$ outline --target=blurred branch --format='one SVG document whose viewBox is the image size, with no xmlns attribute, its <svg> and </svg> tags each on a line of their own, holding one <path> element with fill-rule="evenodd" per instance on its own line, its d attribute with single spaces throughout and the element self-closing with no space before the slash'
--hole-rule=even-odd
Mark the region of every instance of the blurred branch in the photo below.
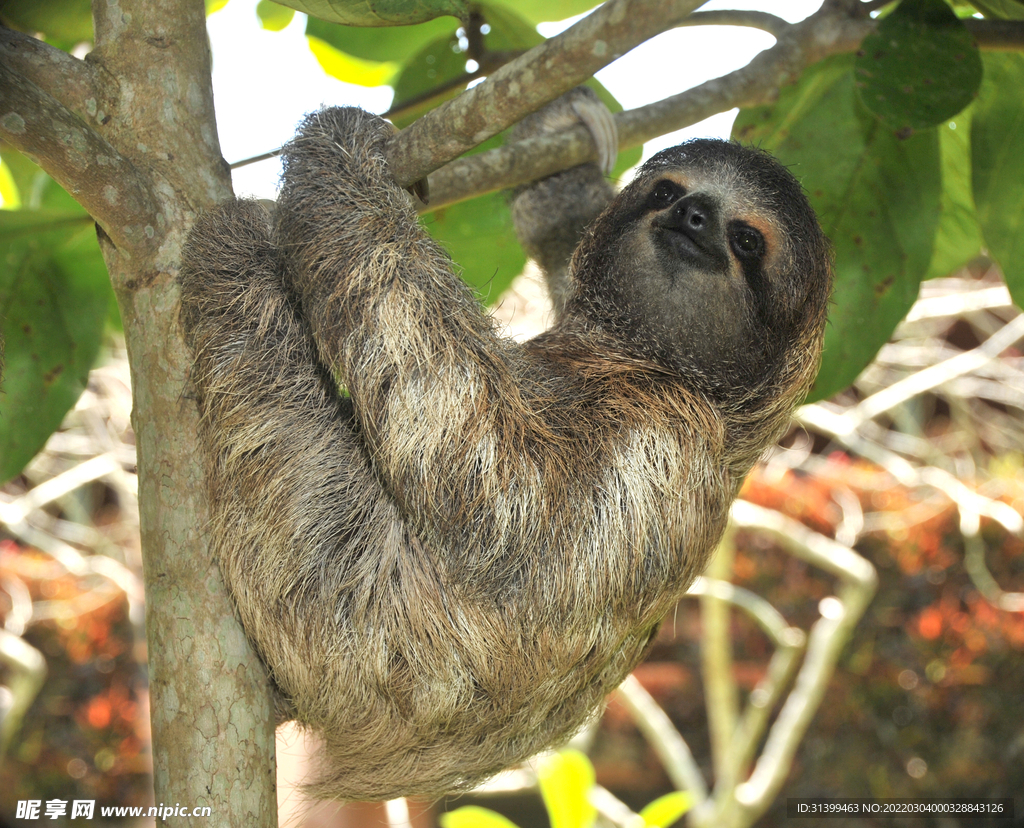
<svg viewBox="0 0 1024 828">
<path fill-rule="evenodd" d="M 756 622 L 776 648 L 765 676 L 752 691 L 738 723 L 733 726 L 729 748 L 726 754 L 732 767 L 731 777 L 735 780 L 751 760 L 764 733 L 771 713 L 789 685 L 806 641 L 806 635 L 800 628 L 789 625 L 784 618 L 768 601 L 754 593 L 727 582 L 700 577 L 689 591 L 689 595 L 712 595 L 720 600 L 745 611 Z"/>
<path fill-rule="evenodd" d="M 999 609 L 1012 612 L 1024 612 L 1024 592 L 1008 592 L 1001 589 L 985 563 L 985 544 L 978 531 L 964 533 L 965 553 L 964 566 L 975 586 L 988 602 Z"/>
<path fill-rule="evenodd" d="M 836 411 L 834 404 L 822 403 L 802 407 L 795 415 L 798 422 L 830 437 L 850 450 L 882 466 L 902 484 L 908 486 L 926 485 L 938 489 L 958 505 L 961 514 L 975 514 L 988 517 L 998 522 L 1010 533 L 1024 537 L 1024 518 L 1008 505 L 968 488 L 955 474 L 934 466 L 917 467 L 893 451 L 866 437 L 864 433 L 866 423 L 881 414 L 886 413 L 916 396 L 938 388 L 961 376 L 974 372 L 998 359 L 1001 353 L 1024 337 L 1024 314 L 1019 314 L 978 346 L 920 370 L 868 396 L 856 405 L 841 412 Z M 974 303 L 998 300 L 998 295 L 979 292 Z M 965 536 L 975 532 L 970 523 L 965 528 Z M 922 312 L 918 312 L 915 318 L 922 319 Z"/>
<path fill-rule="evenodd" d="M 688 791 L 694 796 L 694 804 L 699 805 L 707 799 L 708 793 L 705 781 L 685 741 L 676 729 L 667 715 L 637 679 L 631 674 L 620 686 L 617 691 L 618 700 L 629 710 L 638 728 L 657 754 L 675 788 Z"/>
<path fill-rule="evenodd" d="M 115 452 L 109 452 L 76 465 L 36 486 L 23 495 L 7 503 L 0 501 L 0 522 L 10 525 L 22 523 L 29 514 L 79 487 L 110 474 L 121 471 L 121 466 Z"/>
<path fill-rule="evenodd" d="M 775 647 L 801 647 L 805 641 L 802 631 L 789 625 L 781 614 L 766 600 L 755 593 L 726 581 L 700 576 L 686 593 L 690 596 L 711 596 L 742 610 L 756 622 Z"/>
<path fill-rule="evenodd" d="M 588 798 L 599 814 L 614 825 L 624 828 L 648 828 L 648 823 L 638 814 L 603 786 L 595 785 L 589 792 Z"/>
<path fill-rule="evenodd" d="M 854 431 L 863 423 L 926 391 L 931 390 L 955 378 L 976 370 L 985 364 L 997 358 L 1005 350 L 1024 337 L 1024 314 L 1021 314 L 976 348 L 919 371 L 869 397 L 842 415 L 842 419 L 846 421 L 845 428 Z"/>
<path fill-rule="evenodd" d="M 971 32 L 980 48 L 993 51 L 1021 51 L 1024 47 L 1024 23 L 1018 20 L 969 19 L 964 21 L 965 27 Z"/>
<path fill-rule="evenodd" d="M 704 780 L 684 740 L 661 709 L 633 676 L 619 687 L 618 699 L 629 709 L 639 729 L 657 753 L 675 787 L 695 795 L 689 823 L 697 828 L 742 828 L 751 824 L 767 809 L 788 774 L 796 750 L 822 700 L 840 654 L 876 589 L 877 577 L 873 566 L 849 548 L 779 513 L 744 501 L 735 501 L 730 514 L 730 526 L 705 577 L 699 578 L 687 594 L 702 597 L 702 648 L 705 692 L 714 763 L 715 785 L 710 797 Z M 731 572 L 735 531 L 742 528 L 768 535 L 789 553 L 840 578 L 837 595 L 820 601 L 820 619 L 811 627 L 810 636 L 790 625 L 766 599 L 723 580 Z M 751 692 L 741 715 L 738 711 L 737 688 L 732 669 L 729 607 L 738 607 L 754 619 L 776 648 L 764 677 Z M 795 672 L 796 681 L 769 730 L 770 716 L 783 697 Z M 767 731 L 767 740 L 748 778 L 744 778 Z M 801 666 L 799 660 L 806 642 L 807 650 Z"/>
<path fill-rule="evenodd" d="M 743 501 L 735 501 L 731 513 L 732 525 L 765 532 L 792 554 L 841 578 L 837 596 L 823 599 L 820 604 L 821 618 L 811 626 L 806 655 L 793 687 L 768 734 L 766 742 L 749 778 L 730 792 L 716 793 L 717 814 L 706 808 L 698 825 L 749 825 L 770 805 L 789 772 L 794 754 L 820 704 L 841 652 L 875 591 L 877 578 L 874 568 L 852 550 L 777 512 Z M 752 731 L 743 735 L 749 745 L 760 740 L 760 734 Z M 775 668 L 782 672 L 788 666 L 783 662 Z"/>
<path fill-rule="evenodd" d="M 96 574 L 111 582 L 132 601 L 142 601 L 142 590 L 138 578 L 122 563 L 103 554 L 86 555 L 54 535 L 35 526 L 29 520 L 33 513 L 89 483 L 105 478 L 118 478 L 126 475 L 115 451 L 109 451 L 73 466 L 41 483 L 19 496 L 8 500 L 0 494 L 0 522 L 11 535 L 48 554 L 66 571 L 77 576 Z M 34 618 L 49 617 L 37 602 Z M 109 599 L 109 590 L 103 590 L 98 602 L 103 603 Z M 60 610 L 50 615 L 66 615 L 66 611 Z"/>
<path fill-rule="evenodd" d="M 711 745 L 716 791 L 733 788 L 737 780 L 732 748 L 739 712 L 738 690 L 733 670 L 733 657 L 729 605 L 722 595 L 707 588 L 700 596 L 702 630 L 701 645 L 701 663 L 704 676 L 705 702 Z M 705 579 L 722 582 L 730 577 L 735 554 L 734 533 L 731 524 L 719 544 L 705 573 Z"/>
<path fill-rule="evenodd" d="M 7 630 L 0 628 L 0 660 L 7 670 L 7 683 L 0 691 L 7 691 L 0 696 L 0 759 L 5 756 L 13 738 L 19 730 L 25 714 L 41 688 L 46 674 L 46 663 L 41 653 L 18 636 Z"/>
</svg>

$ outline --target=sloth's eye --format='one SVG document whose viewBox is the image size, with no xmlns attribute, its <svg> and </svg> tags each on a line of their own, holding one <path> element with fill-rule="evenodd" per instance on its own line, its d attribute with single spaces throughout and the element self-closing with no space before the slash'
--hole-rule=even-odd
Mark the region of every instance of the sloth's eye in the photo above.
<svg viewBox="0 0 1024 828">
<path fill-rule="evenodd" d="M 764 253 L 764 239 L 761 233 L 749 226 L 739 226 L 730 233 L 730 242 L 733 250 L 737 256 L 743 259 L 759 258 Z"/>
<path fill-rule="evenodd" d="M 662 180 L 655 185 L 649 198 L 652 205 L 659 208 L 667 206 L 675 201 L 680 197 L 685 194 L 685 190 L 678 185 L 671 181 L 666 180 Z"/>
</svg>

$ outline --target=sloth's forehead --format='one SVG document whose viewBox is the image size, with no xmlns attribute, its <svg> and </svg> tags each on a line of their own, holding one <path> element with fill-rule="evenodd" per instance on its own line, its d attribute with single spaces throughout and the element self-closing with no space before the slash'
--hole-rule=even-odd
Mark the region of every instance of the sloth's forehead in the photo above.
<svg viewBox="0 0 1024 828">
<path fill-rule="evenodd" d="M 688 193 L 701 193 L 712 197 L 726 213 L 744 213 L 749 212 L 772 213 L 772 194 L 735 167 L 727 164 L 720 164 L 711 169 L 702 164 L 665 166 L 644 176 L 644 188 L 648 191 L 662 181 L 667 179 L 673 181 Z"/>
<path fill-rule="evenodd" d="M 806 202 L 801 186 L 792 173 L 768 152 L 733 141 L 714 139 L 696 139 L 662 151 L 656 154 L 641 167 L 638 178 L 642 180 L 657 180 L 666 175 L 690 181 L 692 187 L 703 187 L 724 197 L 731 196 L 747 203 L 775 212 L 788 212 L 796 204 L 800 210 Z"/>
</svg>

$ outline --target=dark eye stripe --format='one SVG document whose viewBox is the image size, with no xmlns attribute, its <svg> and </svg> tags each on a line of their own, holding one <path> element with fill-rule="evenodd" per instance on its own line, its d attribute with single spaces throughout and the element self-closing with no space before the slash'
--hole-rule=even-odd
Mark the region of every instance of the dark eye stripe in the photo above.
<svg viewBox="0 0 1024 828">
<path fill-rule="evenodd" d="M 685 189 L 672 181 L 663 179 L 654 186 L 649 197 L 649 203 L 656 208 L 665 207 L 672 203 L 685 194 Z"/>
<path fill-rule="evenodd" d="M 765 250 L 765 243 L 763 235 L 754 228 L 747 225 L 738 225 L 730 228 L 729 237 L 730 245 L 737 257 L 746 260 L 754 260 L 762 257 Z"/>
</svg>

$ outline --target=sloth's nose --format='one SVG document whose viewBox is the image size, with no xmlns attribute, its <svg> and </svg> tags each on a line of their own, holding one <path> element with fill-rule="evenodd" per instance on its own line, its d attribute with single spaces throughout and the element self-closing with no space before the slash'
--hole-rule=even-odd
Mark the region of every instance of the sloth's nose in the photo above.
<svg viewBox="0 0 1024 828">
<path fill-rule="evenodd" d="M 691 234 L 705 234 L 714 222 L 714 207 L 708 200 L 698 195 L 689 195 L 679 200 L 674 208 L 679 228 L 687 231 Z"/>
</svg>

